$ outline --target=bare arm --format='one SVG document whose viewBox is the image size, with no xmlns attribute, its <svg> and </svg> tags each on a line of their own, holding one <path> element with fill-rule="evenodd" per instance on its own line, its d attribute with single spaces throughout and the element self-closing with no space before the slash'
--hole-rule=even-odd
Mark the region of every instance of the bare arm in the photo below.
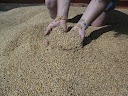
<svg viewBox="0 0 128 96">
<path fill-rule="evenodd" d="M 79 32 L 79 36 L 80 34 L 82 41 L 84 38 L 84 33 L 85 31 L 92 22 L 104 11 L 108 4 L 109 4 L 110 0 L 91 0 L 91 1 L 88 6 L 86 10 L 80 20 L 74 28 L 73 29 L 74 29 L 79 26 L 76 26 L 79 25 L 80 25 L 80 29 L 78 30 Z M 55 27 L 60 26 L 64 29 L 65 32 L 67 28 L 66 20 L 68 17 L 68 13 L 71 0 L 57 0 L 57 8 L 58 6 L 57 10 L 58 8 L 57 14 L 57 18 L 50 24 L 49 25 L 46 31 L 45 35 L 49 34 L 51 30 Z"/>
<path fill-rule="evenodd" d="M 61 16 L 65 19 L 69 18 L 68 17 L 68 14 L 71 0 L 57 0 L 57 4 L 59 4 L 57 6 L 58 10 L 57 8 L 58 12 L 57 10 L 57 16 Z"/>
<path fill-rule="evenodd" d="M 81 19 L 82 19 L 86 20 L 84 21 L 88 23 L 86 24 L 90 24 L 89 25 L 102 13 L 106 8 L 109 3 L 109 0 L 91 0 L 91 1 L 88 6 Z"/>
<path fill-rule="evenodd" d="M 63 31 L 67 31 L 67 26 L 66 21 L 68 17 L 69 8 L 70 6 L 70 1 L 72 0 L 57 0 L 57 16 L 55 20 L 51 23 L 49 24 L 46 31 L 44 35 L 48 35 L 53 28 L 60 26 L 62 27 Z"/>
<path fill-rule="evenodd" d="M 81 26 L 79 30 L 79 33 L 81 37 L 81 39 L 84 39 L 84 32 L 93 21 L 105 10 L 110 1 L 108 0 L 91 0 L 91 1 L 88 6 L 86 10 L 78 23 L 73 29 L 78 28 L 78 24 L 79 25 Z"/>
</svg>

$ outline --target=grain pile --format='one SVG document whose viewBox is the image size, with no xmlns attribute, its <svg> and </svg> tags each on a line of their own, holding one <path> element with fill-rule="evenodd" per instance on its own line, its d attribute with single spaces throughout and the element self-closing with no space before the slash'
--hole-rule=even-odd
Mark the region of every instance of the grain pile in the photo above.
<svg viewBox="0 0 128 96">
<path fill-rule="evenodd" d="M 64 33 L 60 32 L 60 28 L 56 28 L 52 31 L 50 35 L 44 38 L 43 33 L 47 25 L 52 21 L 49 16 L 47 9 L 43 6 L 37 6 L 33 7 L 29 7 L 21 8 L 14 9 L 4 13 L 0 14 L 0 96 L 128 96 L 128 14 L 128 10 L 122 9 L 112 12 L 108 22 L 109 25 L 98 28 L 99 27 L 89 27 L 86 32 L 85 45 L 83 49 L 78 46 L 79 41 L 77 35 L 76 37 L 76 32 L 72 32 Z M 78 15 L 83 13 L 85 8 L 75 7 L 70 8 L 69 18 L 72 18 Z M 68 26 L 71 27 L 75 25 L 75 23 L 68 22 Z"/>
</svg>

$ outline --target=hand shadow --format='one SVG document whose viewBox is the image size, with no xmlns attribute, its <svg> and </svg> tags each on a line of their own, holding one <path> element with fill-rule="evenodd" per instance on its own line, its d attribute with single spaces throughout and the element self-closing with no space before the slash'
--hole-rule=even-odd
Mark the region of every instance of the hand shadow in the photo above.
<svg viewBox="0 0 128 96">
<path fill-rule="evenodd" d="M 83 43 L 82 41 L 83 46 L 87 46 L 85 45 L 89 44 L 94 40 L 95 40 L 101 36 L 101 35 L 110 31 L 112 31 L 116 32 L 115 37 L 117 37 L 122 34 L 128 35 L 128 15 L 120 11 L 116 10 L 112 10 L 111 12 L 110 10 L 107 20 L 107 26 L 104 27 L 94 31 L 87 37 L 84 38 Z M 75 23 L 77 23 L 81 17 L 83 15 L 81 14 L 79 15 L 78 15 L 71 19 L 68 19 L 68 22 Z"/>
</svg>

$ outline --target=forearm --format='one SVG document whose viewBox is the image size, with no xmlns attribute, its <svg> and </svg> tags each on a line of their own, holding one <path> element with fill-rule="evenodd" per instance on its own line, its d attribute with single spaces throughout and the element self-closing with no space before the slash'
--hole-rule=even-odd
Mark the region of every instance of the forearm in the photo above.
<svg viewBox="0 0 128 96">
<path fill-rule="evenodd" d="M 103 12 L 106 8 L 110 1 L 108 0 L 92 0 L 89 4 L 86 10 L 81 19 L 83 19 L 86 24 L 89 25 Z"/>
<path fill-rule="evenodd" d="M 57 5 L 58 11 L 57 12 L 57 16 L 62 17 L 65 19 L 69 18 L 68 17 L 68 14 L 71 0 L 57 0 Z"/>
</svg>

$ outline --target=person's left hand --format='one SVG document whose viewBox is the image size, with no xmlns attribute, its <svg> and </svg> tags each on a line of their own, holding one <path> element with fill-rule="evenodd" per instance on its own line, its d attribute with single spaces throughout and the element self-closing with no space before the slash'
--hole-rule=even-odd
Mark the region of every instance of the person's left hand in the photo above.
<svg viewBox="0 0 128 96">
<path fill-rule="evenodd" d="M 79 32 L 79 35 L 82 41 L 84 40 L 85 35 L 85 31 L 87 28 L 87 26 L 86 26 L 80 22 L 79 22 L 71 29 L 72 30 L 70 31 L 75 30 Z"/>
</svg>

